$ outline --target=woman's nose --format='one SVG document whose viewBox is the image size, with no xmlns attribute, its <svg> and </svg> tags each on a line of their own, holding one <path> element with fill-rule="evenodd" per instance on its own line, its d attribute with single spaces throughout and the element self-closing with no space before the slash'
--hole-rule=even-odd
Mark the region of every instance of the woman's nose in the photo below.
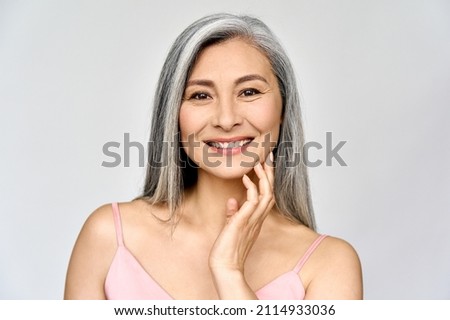
<svg viewBox="0 0 450 320">
<path fill-rule="evenodd" d="M 222 100 L 217 104 L 215 113 L 213 119 L 213 123 L 212 121 L 213 126 L 222 128 L 224 131 L 228 131 L 232 130 L 236 126 L 242 124 L 242 115 L 240 114 L 235 102 L 230 99 L 226 101 Z"/>
</svg>

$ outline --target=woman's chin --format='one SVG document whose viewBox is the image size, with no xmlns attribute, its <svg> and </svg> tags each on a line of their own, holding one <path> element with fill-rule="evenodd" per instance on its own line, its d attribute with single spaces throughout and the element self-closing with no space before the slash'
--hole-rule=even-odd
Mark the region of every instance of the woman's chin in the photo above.
<svg viewBox="0 0 450 320">
<path fill-rule="evenodd" d="M 241 179 L 245 174 L 249 174 L 253 169 L 253 164 L 252 166 L 248 165 L 250 166 L 246 166 L 230 167 L 222 166 L 214 168 L 208 168 L 204 170 L 206 174 L 214 176 L 218 178 L 226 180 L 230 180 Z"/>
</svg>

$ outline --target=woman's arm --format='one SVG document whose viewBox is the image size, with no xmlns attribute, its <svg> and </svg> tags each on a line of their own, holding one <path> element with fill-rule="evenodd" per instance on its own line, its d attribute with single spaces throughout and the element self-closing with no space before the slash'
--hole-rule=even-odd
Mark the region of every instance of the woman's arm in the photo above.
<svg viewBox="0 0 450 320">
<path fill-rule="evenodd" d="M 340 300 L 363 299 L 363 293 L 362 276 L 361 265 L 358 256 L 352 246 L 343 240 L 327 236 L 311 258 L 315 260 L 310 266 L 314 265 L 315 269 L 312 273 L 311 281 L 307 284 L 305 299 L 320 300 Z"/>
<path fill-rule="evenodd" d="M 104 288 L 104 281 L 116 249 L 116 243 L 113 222 L 111 205 L 105 205 L 94 211 L 85 223 L 79 235 L 73 250 L 67 273 L 65 288 L 64 299 L 105 299 Z"/>
</svg>

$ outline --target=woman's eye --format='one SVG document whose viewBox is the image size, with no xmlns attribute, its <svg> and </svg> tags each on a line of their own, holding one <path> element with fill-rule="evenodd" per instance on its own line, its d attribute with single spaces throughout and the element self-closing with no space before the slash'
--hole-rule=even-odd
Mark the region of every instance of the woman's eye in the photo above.
<svg viewBox="0 0 450 320">
<path fill-rule="evenodd" d="M 197 93 L 193 93 L 190 97 L 190 99 L 199 100 L 204 100 L 209 98 L 209 95 L 207 93 L 201 92 L 195 92 Z"/>
<path fill-rule="evenodd" d="M 260 91 L 256 89 L 250 88 L 251 89 L 246 89 L 242 91 L 241 95 L 245 97 L 253 96 L 257 94 L 262 93 Z"/>
</svg>

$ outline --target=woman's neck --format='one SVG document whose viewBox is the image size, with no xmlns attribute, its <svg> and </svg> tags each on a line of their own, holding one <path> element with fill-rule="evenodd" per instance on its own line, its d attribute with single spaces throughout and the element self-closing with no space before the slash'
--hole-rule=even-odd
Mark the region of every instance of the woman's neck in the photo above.
<svg viewBox="0 0 450 320">
<path fill-rule="evenodd" d="M 183 206 L 182 220 L 190 224 L 204 228 L 221 230 L 226 222 L 226 205 L 228 199 L 233 198 L 237 200 L 240 207 L 246 200 L 246 189 L 241 178 L 235 179 L 223 179 L 199 170 L 197 183 L 185 192 L 185 196 Z"/>
</svg>

